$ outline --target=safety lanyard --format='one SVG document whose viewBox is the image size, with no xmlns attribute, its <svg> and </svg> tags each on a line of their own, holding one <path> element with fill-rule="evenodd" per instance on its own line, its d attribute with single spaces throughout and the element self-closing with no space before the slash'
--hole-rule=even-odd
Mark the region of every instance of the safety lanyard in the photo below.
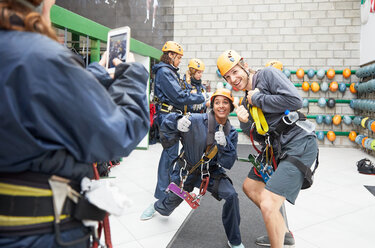
<svg viewBox="0 0 375 248">
<path fill-rule="evenodd" d="M 261 151 L 256 147 L 253 139 L 254 123 L 253 124 L 250 131 L 250 137 L 252 144 L 254 148 L 258 154 L 256 155 L 252 155 L 251 152 L 249 156 L 249 160 L 254 166 L 254 171 L 257 176 L 262 177 L 265 182 L 269 181 L 268 180 L 271 176 L 273 172 L 277 169 L 277 165 L 273 151 L 273 147 L 270 141 L 270 138 L 268 134 L 265 138 L 266 147 Z M 261 161 L 258 160 L 258 156 L 262 156 Z M 265 161 L 265 163 L 263 162 L 262 161 Z"/>
<path fill-rule="evenodd" d="M 188 171 L 186 175 L 181 177 L 181 189 L 183 186 L 183 184 L 187 177 L 195 171 L 200 165 L 204 163 L 208 164 L 212 158 L 214 158 L 217 153 L 218 149 L 216 145 L 212 145 L 207 147 L 206 151 L 203 155 L 201 159 Z M 186 167 L 184 167 L 180 169 L 184 169 Z"/>
<path fill-rule="evenodd" d="M 252 106 L 250 109 L 250 113 L 253 119 L 256 126 L 257 132 L 261 135 L 265 135 L 269 130 L 269 128 L 267 122 L 261 109 L 255 106 Z"/>
<path fill-rule="evenodd" d="M 179 158 L 184 160 L 184 166 L 180 168 L 180 184 L 179 186 L 172 182 L 167 188 L 167 190 L 172 192 L 184 200 L 195 210 L 199 205 L 200 199 L 206 193 L 209 182 L 210 177 L 209 168 L 209 163 L 216 155 L 218 150 L 216 145 L 212 145 L 207 147 L 206 152 L 203 154 L 201 159 L 183 176 L 183 171 L 186 171 L 187 164 L 186 160 L 182 158 L 181 153 Z M 184 187 L 184 183 L 188 176 L 197 169 L 201 164 L 201 184 L 199 190 L 199 195 L 197 196 L 193 193 L 191 194 L 183 189 Z"/>
</svg>

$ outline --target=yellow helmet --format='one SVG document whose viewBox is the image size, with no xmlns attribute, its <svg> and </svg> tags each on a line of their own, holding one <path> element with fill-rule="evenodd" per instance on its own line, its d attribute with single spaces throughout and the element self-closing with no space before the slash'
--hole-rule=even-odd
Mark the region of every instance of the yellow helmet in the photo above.
<svg viewBox="0 0 375 248">
<path fill-rule="evenodd" d="M 211 104 L 211 108 L 213 108 L 213 102 L 215 97 L 218 96 L 222 96 L 226 97 L 230 100 L 231 106 L 231 113 L 234 109 L 234 106 L 233 101 L 234 103 L 234 98 L 232 94 L 231 90 L 230 90 L 226 88 L 219 88 L 213 93 L 210 99 Z"/>
<path fill-rule="evenodd" d="M 197 70 L 204 71 L 205 67 L 204 63 L 201 60 L 197 59 L 192 59 L 189 61 L 188 68 L 193 68 Z"/>
<path fill-rule="evenodd" d="M 236 51 L 232 50 L 227 50 L 218 57 L 217 62 L 217 66 L 219 70 L 221 75 L 224 77 L 224 75 L 236 65 L 238 64 L 238 63 L 242 58 Z"/>
<path fill-rule="evenodd" d="M 283 65 L 280 61 L 274 60 L 272 61 L 270 61 L 265 65 L 266 67 L 271 66 L 282 71 L 283 69 Z"/>
<path fill-rule="evenodd" d="M 172 41 L 168 41 L 163 45 L 162 50 L 163 52 L 167 52 L 169 51 L 174 52 L 178 54 L 183 55 L 183 49 L 181 45 L 176 42 Z"/>
</svg>

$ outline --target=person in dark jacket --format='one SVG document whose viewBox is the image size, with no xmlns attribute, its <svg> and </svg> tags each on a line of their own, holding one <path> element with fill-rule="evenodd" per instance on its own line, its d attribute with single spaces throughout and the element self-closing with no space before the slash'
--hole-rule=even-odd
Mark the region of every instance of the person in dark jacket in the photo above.
<svg viewBox="0 0 375 248">
<path fill-rule="evenodd" d="M 157 103 L 157 121 L 159 126 L 161 125 L 166 115 L 172 112 L 177 112 L 183 114 L 187 114 L 188 105 L 199 104 L 204 102 L 205 98 L 201 92 L 192 93 L 185 88 L 180 80 L 180 76 L 178 72 L 181 59 L 183 55 L 183 49 L 179 44 L 173 41 L 167 41 L 162 48 L 163 53 L 158 64 L 154 65 L 151 71 L 155 74 L 154 87 L 155 100 Z M 178 155 L 178 142 L 176 144 L 163 150 L 160 159 L 158 167 L 158 179 L 154 195 L 156 199 L 160 199 L 166 195 L 165 191 L 170 181 L 172 162 Z"/>
<path fill-rule="evenodd" d="M 209 104 L 209 100 L 206 88 L 202 83 L 202 76 L 205 69 L 205 66 L 203 62 L 199 59 L 194 58 L 190 60 L 188 65 L 188 69 L 183 78 L 184 85 L 189 92 L 193 93 L 197 93 L 199 92 L 203 94 L 207 100 L 207 102 L 204 102 L 200 104 L 196 104 L 190 105 L 188 106 L 187 111 L 191 113 L 202 113 L 206 112 L 207 107 Z"/>
<path fill-rule="evenodd" d="M 177 113 L 173 113 L 169 114 L 161 125 L 162 141 L 163 146 L 170 146 L 181 141 L 183 145 L 184 156 L 176 163 L 176 168 L 173 175 L 173 185 L 180 185 L 187 192 L 191 192 L 195 187 L 203 189 L 205 184 L 201 182 L 205 179 L 208 180 L 207 191 L 211 192 L 217 200 L 225 199 L 222 212 L 222 220 L 228 240 L 228 246 L 236 248 L 243 248 L 239 226 L 240 222 L 239 202 L 238 195 L 225 173 L 225 169 L 231 169 L 237 157 L 236 151 L 238 138 L 237 131 L 230 124 L 228 117 L 230 112 L 234 110 L 233 101 L 233 97 L 229 89 L 219 89 L 211 96 L 211 106 L 213 109 L 211 112 L 202 114 L 194 113 L 189 116 L 183 116 Z M 181 203 L 184 200 L 170 190 L 165 198 L 159 200 L 149 206 L 141 215 L 141 220 L 146 220 L 151 219 L 156 211 L 164 216 L 169 216 Z M 210 158 L 210 155 L 205 153 L 208 144 L 216 145 L 218 149 L 216 155 L 207 162 L 200 165 L 194 170 L 191 169 L 201 160 L 203 154 Z M 200 192 L 200 194 L 196 199 L 205 194 Z M 191 205 L 195 201 L 189 201 Z M 185 174 L 188 170 L 189 174 Z M 187 176 L 182 178 L 182 175 Z"/>
<path fill-rule="evenodd" d="M 103 67 L 95 63 L 87 70 L 83 68 L 75 61 L 71 52 L 57 42 L 57 38 L 49 19 L 50 10 L 55 0 L 5 0 L 0 2 L 0 119 L 0 192 L 1 210 L 0 215 L 7 218 L 0 218 L 0 247 L 60 247 L 61 242 L 70 243 L 69 247 L 89 247 L 88 228 L 73 217 L 74 203 L 67 199 L 61 218 L 65 218 L 59 223 L 54 223 L 54 214 L 51 197 L 55 197 L 48 184 L 52 175 L 59 177 L 61 182 L 68 183 L 80 193 L 79 184 L 84 177 L 93 178 L 92 162 L 108 161 L 129 155 L 146 134 L 149 126 L 149 117 L 146 90 L 148 75 L 147 71 L 140 63 L 122 63 L 117 65 L 113 80 Z M 60 242 L 56 237 L 57 227 L 60 227 Z"/>
<path fill-rule="evenodd" d="M 254 133 L 254 139 L 264 146 L 266 141 L 271 142 L 276 156 L 280 159 L 277 168 L 268 181 L 256 174 L 256 170 L 252 167 L 249 173 L 243 184 L 243 189 L 245 193 L 261 210 L 268 234 L 271 247 L 275 248 L 279 248 L 283 247 L 285 234 L 288 234 L 288 229 L 282 216 L 279 210 L 286 199 L 293 205 L 303 184 L 304 176 L 300 170 L 292 163 L 286 159 L 282 159 L 283 154 L 294 158 L 299 161 L 310 170 L 310 168 L 317 157 L 318 149 L 315 132 L 309 133 L 295 125 L 290 128 L 287 132 L 280 131 L 280 138 L 273 141 L 265 138 L 264 134 Z M 240 90 L 246 90 L 246 98 L 236 110 L 237 115 L 240 122 L 240 127 L 249 135 L 251 127 L 255 121 L 249 113 L 249 109 L 255 106 L 261 110 L 269 127 L 268 133 L 271 135 L 285 115 L 285 110 L 296 111 L 302 107 L 302 100 L 294 86 L 281 71 L 271 66 L 257 72 L 249 68 L 240 55 L 235 50 L 228 50 L 221 54 L 217 61 L 217 65 L 223 78 L 230 84 Z"/>
</svg>

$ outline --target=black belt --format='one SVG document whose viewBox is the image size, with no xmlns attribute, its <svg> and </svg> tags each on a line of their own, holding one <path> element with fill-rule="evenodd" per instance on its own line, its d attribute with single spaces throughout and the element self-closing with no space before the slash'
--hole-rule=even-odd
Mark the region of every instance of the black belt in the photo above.
<svg viewBox="0 0 375 248">
<path fill-rule="evenodd" d="M 29 217 L 40 216 L 53 216 L 54 214 L 52 197 L 42 197 L 24 196 L 2 195 L 0 193 L 0 215 L 11 216 L 21 216 L 25 217 L 25 216 Z M 64 215 L 69 215 L 73 212 L 74 208 L 74 203 L 68 198 L 65 202 L 64 207 L 62 213 Z"/>
<path fill-rule="evenodd" d="M 22 173 L 2 173 L 0 176 L 0 182 L 4 187 L 0 196 L 0 215 L 5 217 L 4 224 L 0 225 L 0 235 L 31 235 L 36 234 L 49 233 L 54 231 L 54 209 L 52 196 L 47 194 L 42 196 L 30 194 L 12 194 L 8 187 L 20 189 L 23 193 L 22 188 L 28 187 L 45 190 L 51 190 L 48 181 L 51 175 L 29 172 Z M 83 196 L 80 196 L 77 204 L 66 197 L 61 216 L 65 216 L 61 221 L 61 230 L 81 225 L 82 226 L 81 220 L 103 220 L 106 214 L 106 212 L 93 205 Z M 71 182 L 69 185 L 77 191 L 80 191 L 78 184 Z M 28 221 L 19 222 L 19 217 L 25 217 Z M 9 224 L 8 220 L 12 220 L 12 224 Z M 28 190 L 26 192 L 35 192 Z M 39 221 L 42 217 L 43 221 Z"/>
</svg>

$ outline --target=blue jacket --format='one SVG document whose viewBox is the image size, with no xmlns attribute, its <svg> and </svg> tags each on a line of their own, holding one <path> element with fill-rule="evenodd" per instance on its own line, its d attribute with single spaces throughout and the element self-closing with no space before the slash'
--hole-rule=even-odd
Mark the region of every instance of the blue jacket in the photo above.
<svg viewBox="0 0 375 248">
<path fill-rule="evenodd" d="M 177 129 L 177 120 L 182 116 L 176 113 L 172 113 L 167 115 L 160 128 L 162 143 L 167 143 L 172 146 L 175 142 L 179 142 L 181 136 L 185 153 L 185 157 L 188 163 L 194 166 L 201 158 L 206 149 L 206 145 L 208 129 L 208 114 L 206 113 L 201 114 L 197 113 L 193 113 L 190 117 L 191 125 L 188 132 L 179 132 Z M 218 149 L 217 155 L 211 160 L 210 165 L 219 165 L 227 169 L 231 169 L 237 157 L 236 151 L 238 139 L 238 134 L 234 127 L 231 126 L 230 132 L 226 137 L 227 145 L 224 147 L 220 145 L 217 145 Z M 219 130 L 219 124 L 216 123 L 215 132 Z M 214 144 L 216 144 L 215 140 Z"/>
<path fill-rule="evenodd" d="M 77 65 L 71 56 L 71 52 L 61 45 L 45 36 L 36 33 L 0 30 L 0 120 L 0 172 L 15 172 L 32 171 L 58 175 L 69 178 L 77 179 L 92 175 L 91 162 L 107 161 L 128 155 L 136 146 L 146 134 L 149 126 L 149 117 L 146 90 L 148 74 L 145 68 L 139 63 L 124 63 L 116 68 L 116 80 L 111 80 L 105 70 L 96 64 L 90 69 L 93 73 Z"/>
<path fill-rule="evenodd" d="M 185 105 L 199 104 L 205 101 L 203 94 L 192 94 L 188 91 L 182 88 L 180 84 L 180 76 L 178 72 L 178 68 L 175 68 L 172 66 L 163 62 L 161 62 L 153 66 L 152 71 L 155 75 L 154 95 L 158 98 L 160 102 L 169 104 L 183 111 Z"/>
<path fill-rule="evenodd" d="M 191 92 L 192 90 L 196 90 L 197 94 L 202 94 L 205 98 L 206 99 L 207 94 L 205 86 L 201 84 L 201 81 L 203 80 L 195 80 L 192 78 L 190 79 L 190 83 L 188 83 L 186 77 L 187 75 L 185 74 L 183 78 L 183 81 L 184 85 L 188 92 Z M 199 104 L 203 104 L 202 108 L 199 110 L 194 110 L 192 105 L 188 105 L 187 110 L 188 112 L 193 113 L 202 113 L 206 112 L 206 109 L 205 102 Z"/>
</svg>

